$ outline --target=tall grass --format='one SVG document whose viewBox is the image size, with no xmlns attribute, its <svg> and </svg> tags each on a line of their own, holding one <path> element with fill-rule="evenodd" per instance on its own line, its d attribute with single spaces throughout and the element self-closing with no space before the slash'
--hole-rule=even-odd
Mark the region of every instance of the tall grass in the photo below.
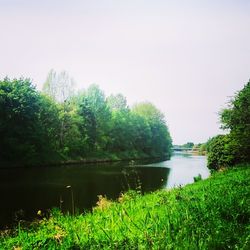
<svg viewBox="0 0 250 250">
<path fill-rule="evenodd" d="M 12 232 L 2 233 L 0 247 L 2 249 L 104 249 L 233 249 L 250 249 L 250 165 L 244 167 L 240 167 L 213 174 L 209 179 L 200 181 L 182 188 L 178 188 L 170 190 L 163 190 L 142 196 L 138 192 L 130 191 L 122 195 L 117 202 L 111 202 L 104 197 L 99 197 L 98 205 L 92 212 L 75 216 L 63 215 L 57 210 L 53 210 L 50 218 L 34 222 L 27 228 L 19 226 Z"/>
</svg>

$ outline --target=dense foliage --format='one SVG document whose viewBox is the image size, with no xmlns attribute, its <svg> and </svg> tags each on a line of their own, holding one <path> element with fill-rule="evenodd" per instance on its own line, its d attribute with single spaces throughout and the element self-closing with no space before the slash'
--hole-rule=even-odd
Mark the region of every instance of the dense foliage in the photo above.
<svg viewBox="0 0 250 250">
<path fill-rule="evenodd" d="M 23 79 L 11 81 L 7 78 L 0 82 L 0 151 L 0 160 L 8 162 L 15 160 L 19 162 L 24 162 L 28 163 L 36 161 L 40 161 L 44 159 L 44 157 L 48 156 L 49 152 L 53 153 L 56 148 L 56 143 L 57 137 L 56 133 L 59 124 L 58 109 L 55 104 L 47 97 L 37 92 L 28 80 Z"/>
<path fill-rule="evenodd" d="M 44 86 L 44 93 L 38 92 L 28 79 L 19 79 L 11 80 L 7 78 L 0 82 L 0 163 L 30 164 L 55 162 L 72 159 L 77 160 L 93 158 L 120 159 L 151 157 L 170 157 L 171 138 L 162 113 L 152 103 L 143 103 L 135 105 L 131 110 L 127 105 L 125 96 L 120 95 L 112 95 L 106 98 L 102 90 L 96 85 L 92 85 L 86 90 L 74 95 L 72 89 L 72 81 L 65 72 L 57 75 L 51 70 Z"/>
<path fill-rule="evenodd" d="M 221 167 L 227 167 L 234 164 L 239 163 L 246 162 L 250 162 L 250 80 L 242 90 L 238 92 L 234 98 L 230 102 L 230 106 L 222 111 L 220 115 L 223 128 L 230 130 L 229 134 L 225 135 L 220 135 L 210 139 L 208 142 L 208 166 L 213 169 L 217 169 Z"/>
<path fill-rule="evenodd" d="M 207 144 L 208 156 L 208 166 L 213 169 L 216 170 L 220 168 L 227 167 L 235 164 L 236 162 L 237 152 L 237 145 L 233 145 L 233 140 L 232 140 L 230 135 L 228 134 L 226 135 L 218 135 L 210 139 Z"/>
<path fill-rule="evenodd" d="M 34 222 L 28 229 L 20 223 L 18 228 L 12 232 L 3 231 L 0 240 L 0 249 L 47 249 L 249 249 L 250 211 L 249 197 L 250 193 L 250 165 L 244 167 L 232 169 L 214 174 L 211 178 L 187 186 L 183 188 L 177 188 L 169 191 L 163 190 L 142 196 L 134 192 L 126 193 L 119 198 L 119 203 L 109 201 L 105 198 L 101 197 L 93 213 L 81 214 L 76 216 L 62 215 L 59 211 L 55 211 L 49 219 L 44 219 Z"/>
</svg>

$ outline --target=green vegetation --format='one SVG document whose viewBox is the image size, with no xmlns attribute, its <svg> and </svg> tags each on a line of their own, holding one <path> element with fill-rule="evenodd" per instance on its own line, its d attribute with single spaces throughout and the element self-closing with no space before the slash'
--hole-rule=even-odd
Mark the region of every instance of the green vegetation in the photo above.
<svg viewBox="0 0 250 250">
<path fill-rule="evenodd" d="M 74 82 L 65 72 L 58 74 L 51 70 L 43 87 L 43 92 L 38 92 L 28 79 L 17 79 L 11 80 L 6 78 L 0 82 L 0 165 L 41 165 L 71 160 L 79 161 L 89 159 L 114 159 L 112 160 L 157 157 L 169 158 L 171 150 L 171 138 L 163 114 L 152 104 L 147 102 L 138 104 L 131 108 L 127 107 L 126 98 L 120 94 L 107 97 L 97 85 L 91 85 L 87 90 L 74 94 L 73 88 Z"/>
<path fill-rule="evenodd" d="M 0 82 L 0 152 L 0 162 L 10 162 L 14 160 L 27 163 L 34 162 L 43 162 L 43 159 L 50 153 L 55 156 L 54 153 L 57 147 L 56 142 L 57 136 L 55 132 L 59 124 L 58 114 L 59 110 L 55 103 L 47 97 L 42 94 L 38 93 L 28 80 L 23 79 L 10 81 L 11 80 L 6 79 Z"/>
<path fill-rule="evenodd" d="M 194 147 L 194 143 L 192 142 L 187 142 L 187 143 L 180 146 L 180 147 L 184 148 L 188 148 L 189 149 Z"/>
<path fill-rule="evenodd" d="M 200 154 L 208 151 L 208 166 L 214 170 L 223 169 L 206 180 L 202 180 L 200 175 L 194 178 L 195 184 L 169 190 L 163 190 L 142 196 L 140 191 L 130 191 L 124 194 L 115 202 L 100 196 L 97 205 L 90 213 L 75 215 L 73 194 L 72 190 L 72 215 L 64 215 L 58 210 L 53 210 L 50 217 L 37 220 L 27 225 L 27 222 L 20 221 L 16 229 L 1 231 L 0 249 L 160 249 L 224 249 L 228 248 L 243 249 L 250 249 L 250 165 L 245 162 L 250 162 L 250 81 L 240 90 L 227 108 L 220 113 L 223 128 L 231 131 L 226 135 L 219 135 L 210 139 L 207 144 L 194 145 L 191 141 L 180 147 L 195 150 Z M 74 81 L 64 72 L 58 74 L 51 70 L 43 88 L 43 92 L 38 92 L 28 79 L 17 79 L 11 80 L 7 78 L 0 82 L 0 165 L 42 165 L 72 160 L 81 161 L 92 159 L 125 159 L 153 157 L 170 157 L 171 139 L 163 114 L 152 104 L 148 102 L 136 104 L 132 108 L 128 107 L 125 97 L 120 94 L 107 97 L 99 87 L 93 84 L 86 90 L 75 94 L 73 90 Z M 231 167 L 238 163 L 245 163 L 237 167 Z M 40 210 L 37 217 L 42 216 Z"/>
<path fill-rule="evenodd" d="M 129 192 L 121 196 L 118 202 L 111 202 L 101 196 L 96 208 L 92 213 L 83 214 L 75 216 L 63 215 L 58 211 L 53 211 L 51 217 L 33 222 L 28 229 L 20 223 L 18 227 L 12 232 L 2 232 L 0 248 L 4 249 L 47 249 L 146 249 L 249 249 L 250 243 L 250 185 L 250 164 L 229 169 L 225 171 L 216 173 L 206 180 L 202 180 L 182 188 L 173 189 L 169 191 L 164 190 L 142 196 L 135 192 Z"/>
<path fill-rule="evenodd" d="M 222 167 L 228 167 L 239 163 L 250 162 L 250 80 L 242 90 L 237 93 L 235 97 L 231 100 L 228 108 L 223 110 L 220 114 L 222 124 L 222 128 L 227 129 L 231 132 L 226 135 L 219 135 L 214 137 L 209 140 L 207 144 L 208 156 L 208 167 L 212 169 L 218 169 Z"/>
<path fill-rule="evenodd" d="M 206 155 L 207 151 L 207 143 L 198 143 L 197 145 L 196 143 L 193 147 L 193 151 L 196 152 L 197 155 Z"/>
</svg>

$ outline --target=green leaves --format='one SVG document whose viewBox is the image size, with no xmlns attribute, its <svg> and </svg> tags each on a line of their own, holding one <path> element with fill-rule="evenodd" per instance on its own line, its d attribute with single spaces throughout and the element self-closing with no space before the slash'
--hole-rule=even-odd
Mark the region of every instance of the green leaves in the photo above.
<svg viewBox="0 0 250 250">
<path fill-rule="evenodd" d="M 25 160 L 27 161 L 35 156 L 37 152 L 36 135 L 36 131 L 39 120 L 39 116 L 40 104 L 39 95 L 28 79 L 15 79 L 12 81 L 7 78 L 0 82 L 1 103 L 0 104 L 0 134 L 1 138 L 0 147 L 1 154 L 0 159 L 6 159 Z"/>
<path fill-rule="evenodd" d="M 75 96 L 71 96 L 71 92 L 67 91 L 70 85 L 69 78 L 66 73 L 62 73 L 58 76 L 55 72 L 51 70 L 44 88 L 44 93 L 40 93 L 34 88 L 29 80 L 23 79 L 5 80 L 0 82 L 0 134 L 2 139 L 0 143 L 1 154 L 0 162 L 9 162 L 21 164 L 42 164 L 55 161 L 74 159 L 101 158 L 122 159 L 170 156 L 171 138 L 162 113 L 151 103 L 136 104 L 131 111 L 127 105 L 125 97 L 120 94 L 106 98 L 104 93 L 97 85 L 93 84 L 85 91 Z"/>
<path fill-rule="evenodd" d="M 208 164 L 210 168 L 217 169 L 223 166 L 229 166 L 237 163 L 250 161 L 250 82 L 248 82 L 241 91 L 239 91 L 231 101 L 229 107 L 223 110 L 220 114 L 222 124 L 222 128 L 229 129 L 230 133 L 227 135 L 221 136 L 223 135 L 217 136 L 211 139 L 208 144 Z"/>
<path fill-rule="evenodd" d="M 232 166 L 235 162 L 234 155 L 234 146 L 232 138 L 228 135 L 219 135 L 215 137 L 214 137 L 208 141 L 207 145 L 208 155 L 208 166 L 210 169 L 214 169 L 216 170 L 220 168 Z"/>
<path fill-rule="evenodd" d="M 172 140 L 165 121 L 164 115 L 152 104 L 148 102 L 143 102 L 145 103 L 140 103 L 135 105 L 132 109 L 132 112 L 137 116 L 144 120 L 143 121 L 146 126 L 144 127 L 147 140 L 148 150 L 145 152 L 153 156 L 160 156 L 164 155 L 168 157 L 170 156 L 170 152 L 172 144 Z M 147 132 L 147 128 L 148 127 L 149 129 Z"/>
</svg>

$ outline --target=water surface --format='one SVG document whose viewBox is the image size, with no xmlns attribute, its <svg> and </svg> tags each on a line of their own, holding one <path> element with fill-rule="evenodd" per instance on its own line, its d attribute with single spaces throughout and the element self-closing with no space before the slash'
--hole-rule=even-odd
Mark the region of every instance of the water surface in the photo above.
<svg viewBox="0 0 250 250">
<path fill-rule="evenodd" d="M 170 174 L 169 174 L 167 183 L 166 187 L 168 188 L 172 188 L 177 186 L 189 184 L 194 182 L 194 177 L 196 177 L 200 175 L 203 179 L 205 179 L 209 177 L 210 173 L 209 169 L 207 167 L 207 158 L 204 156 L 197 156 L 189 154 L 181 153 L 176 153 L 172 156 L 171 160 L 152 164 L 149 164 L 149 166 L 160 167 L 165 167 L 170 169 Z"/>
<path fill-rule="evenodd" d="M 193 182 L 193 177 L 200 174 L 204 178 L 209 177 L 209 172 L 206 166 L 206 158 L 197 156 L 186 156 L 178 154 L 173 156 L 170 161 L 165 161 L 156 163 L 144 164 L 137 162 L 134 164 L 127 162 L 118 163 L 79 165 L 40 168 L 0 169 L 0 195 L 1 199 L 0 208 L 0 227 L 9 226 L 21 219 L 30 220 L 36 218 L 37 211 L 42 210 L 45 214 L 53 207 L 58 207 L 64 212 L 72 212 L 72 194 L 73 196 L 74 205 L 80 213 L 90 209 L 95 205 L 98 200 L 98 195 L 102 195 L 113 200 L 117 199 L 121 194 L 129 189 L 134 189 L 142 192 L 142 193 L 154 191 L 159 189 L 182 185 Z"/>
</svg>

